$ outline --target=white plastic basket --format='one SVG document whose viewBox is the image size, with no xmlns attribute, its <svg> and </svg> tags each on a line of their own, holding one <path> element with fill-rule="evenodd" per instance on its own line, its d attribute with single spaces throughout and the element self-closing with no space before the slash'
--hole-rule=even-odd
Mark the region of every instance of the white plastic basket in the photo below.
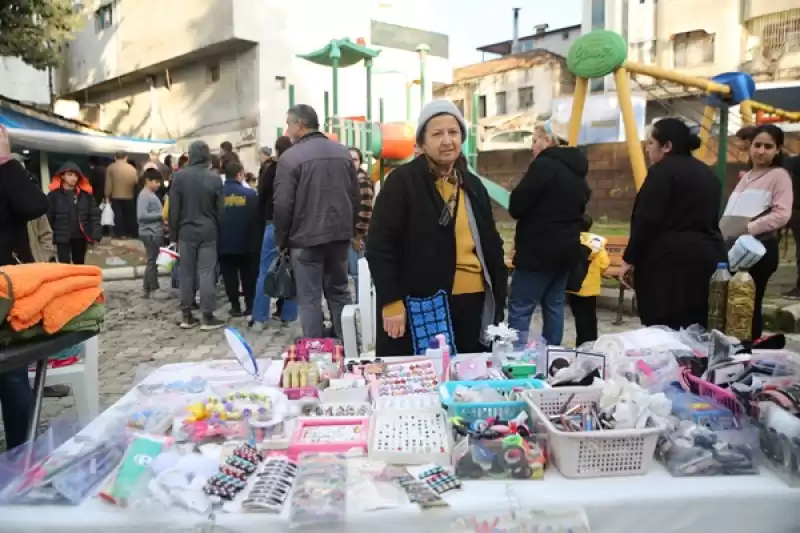
<svg viewBox="0 0 800 533">
<path fill-rule="evenodd" d="M 530 408 L 535 422 L 547 431 L 552 462 L 564 477 L 571 478 L 585 478 L 641 475 L 646 474 L 654 458 L 654 454 L 659 435 L 663 429 L 658 423 L 651 419 L 646 429 L 616 430 L 602 430 L 587 432 L 567 432 L 559 430 L 551 423 L 549 418 L 562 412 L 576 404 L 589 405 L 598 402 L 603 389 L 591 387 L 566 387 L 553 389 L 524 391 L 523 395 Z"/>
</svg>

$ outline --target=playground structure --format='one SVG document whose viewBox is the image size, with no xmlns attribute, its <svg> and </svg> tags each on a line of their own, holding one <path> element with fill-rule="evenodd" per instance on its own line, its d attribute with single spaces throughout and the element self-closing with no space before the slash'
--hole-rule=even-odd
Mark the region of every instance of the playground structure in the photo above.
<svg viewBox="0 0 800 533">
<path fill-rule="evenodd" d="M 739 104 L 743 125 L 775 122 L 800 121 L 800 113 L 782 110 L 751 100 L 757 88 L 750 75 L 740 72 L 722 73 L 710 79 L 687 75 L 653 66 L 632 62 L 627 59 L 628 45 L 619 34 L 604 29 L 585 34 L 573 44 L 568 53 L 567 66 L 576 77 L 573 105 L 568 130 L 568 142 L 572 147 L 577 144 L 590 79 L 603 77 L 613 74 L 636 188 L 640 190 L 647 173 L 647 169 L 639 133 L 636 128 L 629 75 L 640 75 L 703 91 L 707 95 L 699 135 L 703 144 L 694 154 L 702 159 L 708 148 L 708 143 L 715 119 L 719 114 L 716 172 L 724 187 L 727 159 L 730 108 Z"/>
</svg>

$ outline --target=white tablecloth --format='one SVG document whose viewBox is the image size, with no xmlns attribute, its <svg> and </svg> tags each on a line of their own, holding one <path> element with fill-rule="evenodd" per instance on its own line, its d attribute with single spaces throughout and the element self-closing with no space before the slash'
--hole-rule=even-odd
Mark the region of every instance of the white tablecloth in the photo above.
<svg viewBox="0 0 800 533">
<path fill-rule="evenodd" d="M 369 512 L 350 512 L 345 530 L 349 533 L 441 533 L 458 517 L 509 510 L 509 493 L 513 494 L 515 505 L 525 508 L 582 507 L 587 513 L 593 533 L 682 533 L 699 528 L 706 533 L 797 533 L 800 529 L 800 489 L 791 489 L 766 469 L 758 476 L 698 478 L 672 478 L 660 465 L 655 465 L 647 476 L 585 480 L 568 480 L 551 468 L 542 481 L 517 481 L 509 482 L 486 480 L 465 482 L 463 491 L 448 494 L 449 508 L 423 511 L 411 503 L 395 509 Z M 79 507 L 31 506 L 0 507 L 0 533 L 88 533 L 92 532 L 119 533 L 147 531 L 154 533 L 185 531 L 256 533 L 289 531 L 286 508 L 282 516 L 255 514 L 217 514 L 213 529 L 206 526 L 211 522 L 204 517 L 174 509 L 165 514 L 121 509 L 92 497 Z M 228 373 L 229 369 L 216 366 L 209 368 L 183 364 L 165 367 L 147 381 L 163 380 L 165 376 L 184 379 L 196 375 Z M 91 433 L 99 432 L 110 417 L 109 410 L 84 431 Z M 130 392 L 121 402 L 136 399 L 135 392 Z M 331 531 L 330 526 L 318 531 Z"/>
</svg>

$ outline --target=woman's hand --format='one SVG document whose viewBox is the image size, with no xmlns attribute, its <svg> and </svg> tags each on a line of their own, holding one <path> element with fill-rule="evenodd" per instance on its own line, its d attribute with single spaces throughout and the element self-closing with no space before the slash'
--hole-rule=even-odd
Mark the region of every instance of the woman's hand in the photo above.
<svg viewBox="0 0 800 533">
<path fill-rule="evenodd" d="M 634 267 L 623 260 L 620 270 L 619 277 L 620 283 L 625 287 L 632 290 L 631 281 L 631 275 L 632 277 Z"/>
<path fill-rule="evenodd" d="M 390 337 L 395 339 L 403 337 L 405 333 L 405 325 L 406 321 L 405 310 L 401 314 L 390 316 L 383 316 L 383 325 L 384 329 L 389 336 Z"/>
</svg>

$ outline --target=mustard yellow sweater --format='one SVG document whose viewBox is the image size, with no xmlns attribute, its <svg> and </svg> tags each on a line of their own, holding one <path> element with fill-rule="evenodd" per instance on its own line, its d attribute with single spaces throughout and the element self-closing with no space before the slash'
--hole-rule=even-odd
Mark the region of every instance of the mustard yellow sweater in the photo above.
<svg viewBox="0 0 800 533">
<path fill-rule="evenodd" d="M 463 188 L 459 190 L 458 209 L 456 215 L 455 226 L 456 256 L 456 268 L 452 291 L 454 295 L 484 292 L 484 281 L 481 264 L 475 249 L 475 244 L 469 224 Z M 403 300 L 398 300 L 383 307 L 383 316 L 395 316 L 404 313 L 405 309 Z M 444 179 L 437 179 L 436 188 L 446 202 L 451 196 L 455 185 Z"/>
</svg>

